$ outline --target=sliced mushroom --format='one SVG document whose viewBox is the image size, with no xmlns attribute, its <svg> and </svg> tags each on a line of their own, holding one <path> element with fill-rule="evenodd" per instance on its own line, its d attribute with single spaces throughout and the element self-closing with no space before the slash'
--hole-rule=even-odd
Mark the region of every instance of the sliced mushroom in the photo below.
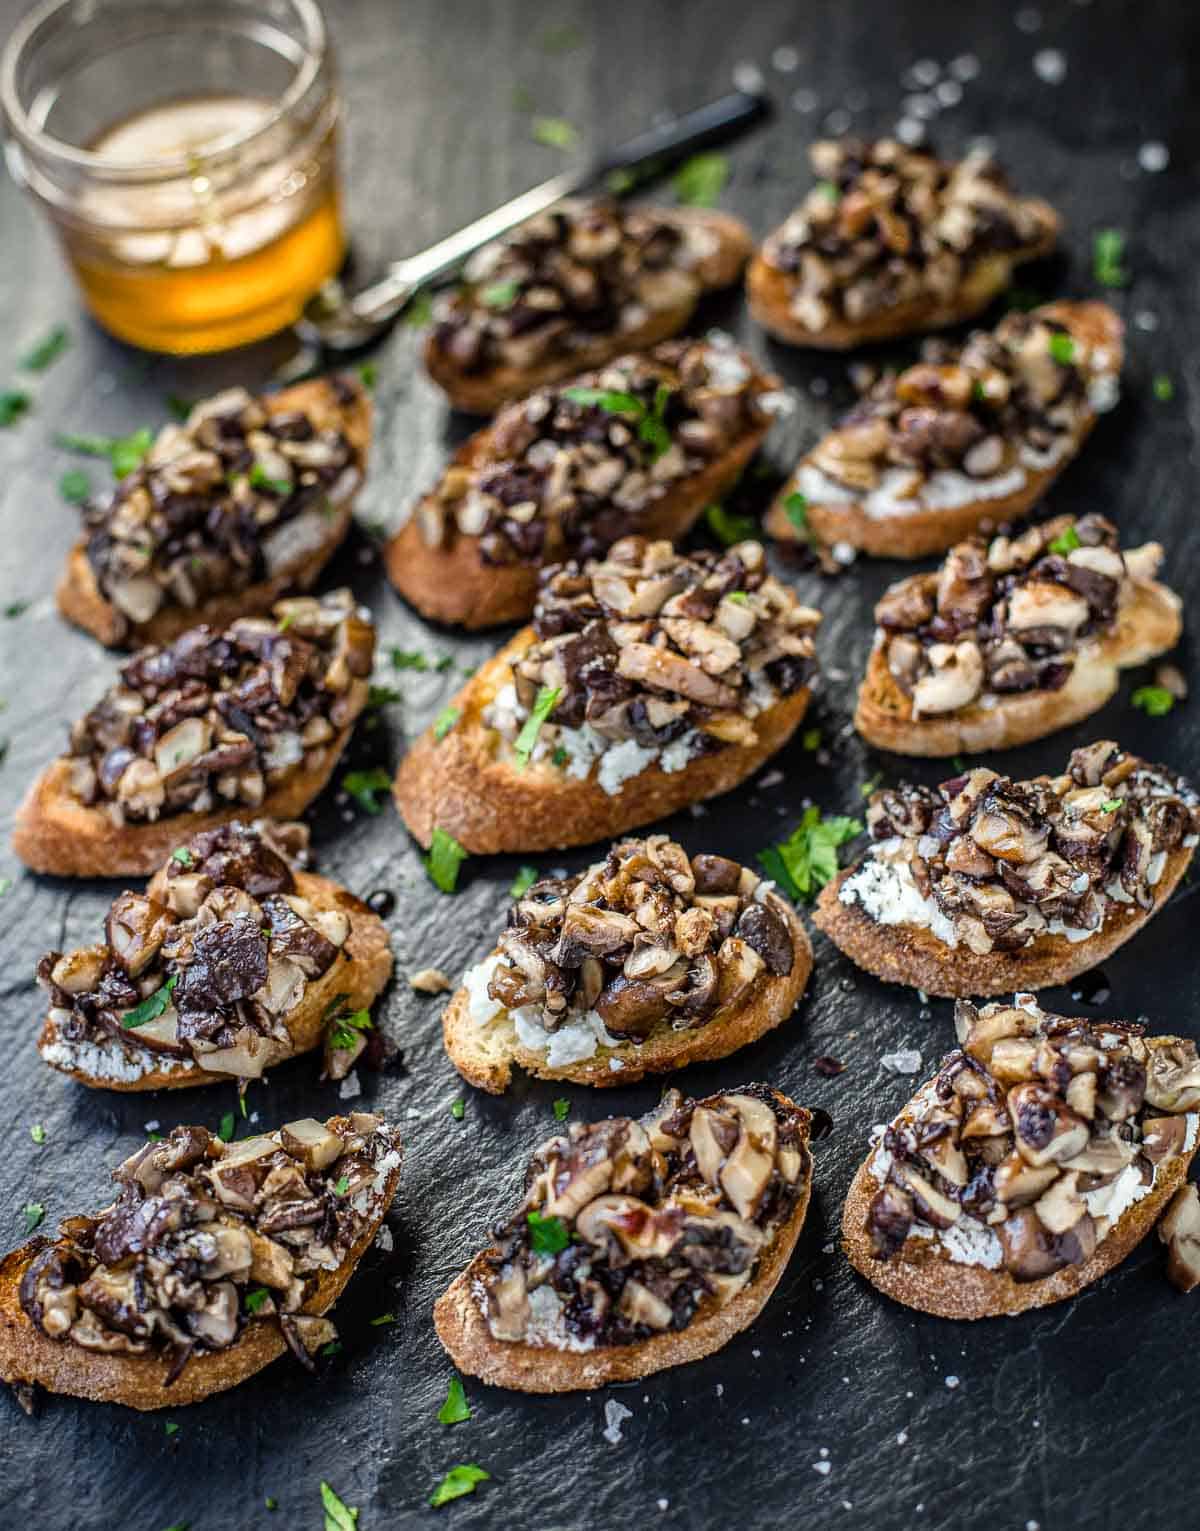
<svg viewBox="0 0 1200 1531">
<path fill-rule="evenodd" d="M 669 1329 L 673 1321 L 673 1313 L 670 1306 L 636 1279 L 630 1278 L 623 1285 L 617 1309 L 632 1323 L 658 1330 Z"/>
<path fill-rule="evenodd" d="M 1158 1227 L 1159 1237 L 1168 1247 L 1167 1275 L 1178 1290 L 1186 1294 L 1200 1285 L 1200 1197 L 1194 1184 L 1187 1184 L 1177 1191 Z"/>
<path fill-rule="evenodd" d="M 745 1218 L 752 1218 L 767 1187 L 774 1167 L 777 1127 L 774 1112 L 761 1101 L 745 1095 L 723 1096 L 723 1104 L 736 1112 L 742 1124 L 737 1143 L 718 1175 L 721 1187 L 739 1214 Z"/>
<path fill-rule="evenodd" d="M 1008 1094 L 1008 1107 L 1014 1130 L 1017 1151 L 1026 1162 L 1035 1166 L 1065 1162 L 1080 1153 L 1089 1141 L 1089 1125 L 1074 1113 L 1053 1091 L 1040 1084 L 1029 1083 L 1015 1086 Z"/>
</svg>

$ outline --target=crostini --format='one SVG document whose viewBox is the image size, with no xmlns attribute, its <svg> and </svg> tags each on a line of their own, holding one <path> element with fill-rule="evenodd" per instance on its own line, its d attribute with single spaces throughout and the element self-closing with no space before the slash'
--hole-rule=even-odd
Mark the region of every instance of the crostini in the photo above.
<svg viewBox="0 0 1200 1531">
<path fill-rule="evenodd" d="M 603 841 L 738 785 L 786 742 L 805 713 L 815 670 L 813 635 L 821 617 L 766 571 L 762 545 L 747 541 L 723 553 L 677 554 L 669 544 L 630 536 L 613 545 L 606 560 L 544 570 L 532 626 L 521 631 L 468 682 L 433 728 L 424 733 L 402 761 L 394 785 L 395 801 L 412 835 L 426 847 L 438 830 L 472 853 L 532 851 Z"/>
<path fill-rule="evenodd" d="M 119 1194 L 103 1212 L 64 1219 L 57 1240 L 36 1236 L 0 1261 L 0 1377 L 8 1383 L 39 1384 L 51 1392 L 147 1410 L 190 1404 L 243 1382 L 289 1349 L 310 1371 L 337 1331 L 325 1316 L 374 1238 L 398 1188 L 402 1151 L 399 1133 L 376 1115 L 356 1113 L 321 1122 L 308 1118 L 242 1141 L 225 1143 L 201 1126 L 176 1127 L 165 1139 L 148 1142 L 112 1173 Z"/>
<path fill-rule="evenodd" d="M 767 239 L 751 263 L 746 283 L 751 315 L 776 338 L 790 345 L 839 350 L 970 320 L 1009 286 L 1015 265 L 1050 254 L 1057 242 L 1061 220 L 1045 201 L 1014 195 L 1000 166 L 985 152 L 973 153 L 960 162 L 941 161 L 926 148 L 905 146 L 895 141 L 849 138 L 814 142 L 808 153 L 817 183 L 783 225 Z"/>
<path fill-rule="evenodd" d="M 305 825 L 233 822 L 189 837 L 173 850 L 144 893 L 120 892 L 105 919 L 104 942 L 63 953 L 52 950 L 40 962 L 37 974 L 51 1001 L 37 1046 L 45 1062 L 88 1086 L 135 1092 L 259 1078 L 272 1065 L 318 1047 L 328 1035 L 339 1035 L 337 1018 L 368 1010 L 391 974 L 392 962 L 385 925 L 358 899 L 333 882 L 300 868 L 309 836 Z M 342 1025 L 356 1047 L 366 1042 L 361 1030 Z"/>
<path fill-rule="evenodd" d="M 719 855 L 693 855 L 662 834 L 616 843 L 606 858 L 574 876 L 540 878 L 515 900 L 494 951 L 465 974 L 443 1017 L 444 1047 L 459 1073 L 476 1087 L 498 1094 L 508 1087 L 514 1065 L 536 1076 L 598 1087 L 628 1083 L 689 1064 L 728 1056 L 789 1018 L 804 991 L 812 966 L 811 948 L 803 926 L 788 903 L 753 871 Z"/>
<path fill-rule="evenodd" d="M 1184 779 L 1125 752 L 1108 740 L 1074 750 L 1062 775 L 1017 782 L 980 766 L 932 788 L 906 785 L 874 792 L 867 808 L 871 848 L 824 887 L 813 920 L 857 965 L 881 978 L 945 997 L 991 995 L 1064 983 L 1111 955 L 1164 905 L 1188 867 L 1200 834 L 1200 798 Z"/>
<path fill-rule="evenodd" d="M 670 1090 L 657 1109 L 639 1120 L 621 1117 L 572 1127 L 539 1148 L 528 1167 L 524 1200 L 495 1234 L 496 1243 L 473 1259 L 434 1306 L 437 1335 L 460 1371 L 495 1385 L 535 1394 L 580 1390 L 644 1376 L 713 1353 L 755 1320 L 782 1275 L 805 1217 L 811 1186 L 810 1113 L 767 1085 L 754 1084 L 695 1101 Z"/>
<path fill-rule="evenodd" d="M 914 575 L 892 586 L 875 608 L 876 640 L 858 696 L 854 726 L 875 747 L 910 756 L 944 756 L 1010 747 L 1037 739 L 1091 716 L 1117 691 L 1120 669 L 1141 664 L 1172 649 L 1182 634 L 1180 597 L 1155 579 L 1164 550 L 1156 542 L 1121 550 L 1116 528 L 1100 515 L 1063 515 L 1013 537 L 973 538 L 951 548 L 939 571 Z"/>
<path fill-rule="evenodd" d="M 824 545 L 842 543 L 874 556 L 910 559 L 938 553 L 978 531 L 989 532 L 1027 515 L 1079 450 L 1100 414 L 1115 405 L 1123 351 L 1121 322 L 1111 309 L 1097 302 L 1057 302 L 1026 313 L 1009 313 L 992 332 L 975 331 L 961 348 L 939 340 L 925 342 L 922 361 L 897 374 L 889 372 L 868 386 L 858 405 L 800 463 L 767 513 L 766 530 L 782 541 L 815 538 Z"/>
<path fill-rule="evenodd" d="M 850 1263 L 880 1290 L 907 1306 L 947 1318 L 974 1319 L 1018 1313 L 1071 1297 L 1117 1265 L 1145 1236 L 1185 1180 L 1200 1126 L 1200 1067 L 1194 1042 L 1171 1036 L 1145 1036 L 1142 1024 L 1065 1018 L 1042 1011 L 1032 994 L 1017 994 L 1012 1005 L 958 1003 L 955 1022 L 961 1044 L 883 1133 L 852 1183 L 843 1212 L 843 1242 Z"/>
<path fill-rule="evenodd" d="M 539 568 L 571 558 L 601 557 L 618 538 L 634 533 L 676 541 L 735 483 L 767 432 L 772 417 L 789 403 L 779 384 L 722 334 L 702 340 L 672 340 L 511 404 L 486 428 L 468 440 L 386 549 L 387 569 L 394 587 L 428 619 L 477 628 L 528 619 L 535 603 Z"/>
<path fill-rule="evenodd" d="M 371 432 L 371 403 L 362 385 L 348 375 L 311 380 L 257 399 L 238 387 L 196 404 L 184 422 L 164 425 L 141 464 L 110 492 L 83 504 L 84 534 L 71 553 L 56 593 L 61 613 L 107 645 L 125 647 L 167 643 L 198 623 L 222 627 L 239 617 L 265 614 L 286 591 L 309 589 L 346 535 L 354 499 L 364 479 Z"/>
<path fill-rule="evenodd" d="M 251 814 L 285 820 L 298 816 L 325 786 L 367 700 L 376 634 L 369 616 L 344 589 L 322 597 L 295 596 L 277 603 L 270 618 L 240 618 L 223 630 L 195 627 L 165 646 L 143 648 L 123 665 L 118 682 L 71 729 L 68 753 L 54 761 L 32 785 L 17 813 L 12 844 L 19 858 L 34 871 L 70 876 L 152 875 L 187 836 Z"/>
<path fill-rule="evenodd" d="M 677 334 L 687 325 L 702 295 L 737 282 L 754 244 L 745 225 L 721 211 L 693 208 L 665 208 L 570 200 L 533 219 L 470 258 L 463 283 L 453 294 L 434 303 L 435 324 L 425 345 L 425 367 L 455 408 L 488 415 L 506 402 Z"/>
</svg>

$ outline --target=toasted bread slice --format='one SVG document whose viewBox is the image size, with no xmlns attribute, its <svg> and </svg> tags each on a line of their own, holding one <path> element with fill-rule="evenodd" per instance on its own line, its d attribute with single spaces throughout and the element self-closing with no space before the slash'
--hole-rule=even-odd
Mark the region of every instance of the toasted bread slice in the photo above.
<svg viewBox="0 0 1200 1531">
<path fill-rule="evenodd" d="M 351 523 L 353 503 L 362 484 L 371 435 L 372 405 L 366 390 L 347 379 L 354 391 L 349 403 L 341 401 L 328 378 L 316 378 L 263 397 L 259 400 L 270 415 L 299 411 L 309 415 L 318 428 L 339 429 L 357 451 L 362 467 L 343 493 L 331 495 L 321 544 L 288 560 L 271 578 L 258 581 L 243 589 L 213 596 L 194 606 L 163 604 L 147 622 L 134 622 L 103 596 L 87 556 L 83 539 L 72 550 L 55 592 L 61 614 L 109 647 L 131 648 L 168 642 L 199 623 L 223 627 L 239 617 L 265 614 L 286 592 L 310 589 L 345 537 Z"/>
<path fill-rule="evenodd" d="M 1065 729 L 1098 711 L 1118 690 L 1120 670 L 1140 665 L 1172 649 L 1181 637 L 1181 601 L 1175 593 L 1154 579 L 1135 579 L 1129 598 L 1120 607 L 1111 630 L 1086 640 L 1076 652 L 1069 678 L 1060 689 L 991 695 L 989 708 L 976 702 L 950 713 L 913 719 L 913 699 L 899 686 L 889 670 L 885 648 L 878 643 L 872 651 L 858 695 L 854 723 L 859 733 L 874 747 L 913 757 L 946 757 L 1014 747 Z"/>
<path fill-rule="evenodd" d="M 434 1322 L 438 1337 L 458 1369 L 489 1384 L 529 1393 L 554 1393 L 589 1389 L 610 1383 L 637 1379 L 714 1353 L 757 1318 L 779 1282 L 797 1242 L 809 1202 L 812 1175 L 807 1175 L 792 1211 L 759 1258 L 748 1284 L 721 1306 L 704 1297 L 698 1312 L 683 1329 L 649 1335 L 632 1343 L 566 1347 L 495 1339 L 479 1301 L 490 1269 L 489 1252 L 478 1254 L 435 1303 Z M 802 1142 L 807 1145 L 809 1114 L 777 1091 L 770 1092 L 783 1107 L 800 1113 L 804 1120 Z"/>
<path fill-rule="evenodd" d="M 503 365 L 476 372 L 465 372 L 439 347 L 432 335 L 426 342 L 424 356 L 426 370 L 455 408 L 474 414 L 493 414 L 503 403 L 607 362 L 622 354 L 649 347 L 680 332 L 688 324 L 703 293 L 727 287 L 737 280 L 754 246 L 747 227 L 729 214 L 709 209 L 687 208 L 663 209 L 648 209 L 664 221 L 710 233 L 713 247 L 694 267 L 701 285 L 695 300 L 649 311 L 644 321 L 630 328 L 598 333 L 593 339 L 527 367 Z"/>
<path fill-rule="evenodd" d="M 423 511 L 430 506 L 437 512 L 438 489 L 423 498 L 400 531 L 388 543 L 385 554 L 389 578 L 397 590 L 427 619 L 477 629 L 527 619 L 534 608 L 540 568 L 568 555 L 557 523 L 548 529 L 554 538 L 540 556 L 497 562 L 485 558 L 481 537 L 463 533 L 436 514 L 437 540 L 432 546 L 423 529 Z M 771 419 L 766 412 L 748 411 L 726 448 L 696 470 L 671 480 L 664 493 L 648 501 L 643 509 L 620 514 L 623 535 L 632 530 L 653 539 L 677 540 L 689 531 L 708 505 L 721 499 L 740 476 L 767 433 Z M 498 444 L 495 424 L 468 438 L 453 458 L 451 468 L 474 473 L 500 468 L 515 455 Z M 760 372 L 749 373 L 749 358 L 742 356 L 748 372 L 744 396 L 748 402 L 780 388 L 779 379 Z M 604 498 L 584 513 L 580 531 L 616 508 Z M 598 373 L 576 376 L 574 386 L 597 386 Z M 645 360 L 654 364 L 662 352 L 651 352 Z M 590 540 L 600 551 L 600 540 L 590 531 Z"/>
<path fill-rule="evenodd" d="M 238 1385 L 284 1354 L 288 1346 L 277 1322 L 265 1317 L 249 1322 L 235 1342 L 226 1348 L 192 1356 L 180 1375 L 169 1383 L 170 1359 L 161 1355 L 106 1353 L 50 1337 L 32 1322 L 20 1303 L 19 1288 L 32 1261 L 51 1242 L 39 1235 L 0 1260 L 0 1378 L 9 1383 L 37 1384 L 52 1392 L 146 1411 L 190 1404 Z M 400 1175 L 399 1146 L 396 1163 L 389 1168 L 366 1224 L 337 1268 L 321 1272 L 310 1295 L 298 1311 L 303 1316 L 323 1316 L 337 1301 L 361 1259 L 374 1240 L 398 1188 Z"/>
<path fill-rule="evenodd" d="M 290 1058 L 321 1046 L 331 1004 L 338 999 L 347 1011 L 368 1010 L 391 976 L 393 961 L 387 931 L 381 920 L 359 899 L 338 884 L 312 873 L 295 871 L 296 893 L 320 910 L 340 910 L 350 918 L 350 932 L 333 965 L 325 973 L 308 984 L 300 1003 L 285 1018 L 292 1044 Z M 99 1045 L 116 1066 L 133 1057 L 143 1060 L 145 1071 L 132 1080 L 121 1073 L 96 1073 L 72 1056 L 72 1049 L 52 1016 L 46 1016 L 37 1044 L 45 1063 L 86 1086 L 126 1092 L 187 1088 L 210 1084 L 236 1082 L 236 1075 L 203 1069 L 193 1061 L 137 1045 L 137 1030 L 127 1032 L 128 1048 L 115 1040 L 90 1044 L 88 1054 Z"/>
<path fill-rule="evenodd" d="M 1075 458 L 1096 422 L 1097 412 L 1090 406 L 1082 412 L 1067 449 L 1049 466 L 1023 465 L 1024 483 L 1007 493 L 965 500 L 959 504 L 926 505 L 918 492 L 909 510 L 871 510 L 866 501 L 850 497 L 824 501 L 804 491 L 805 471 L 812 463 L 812 452 L 802 460 L 769 509 L 764 524 L 770 535 L 781 541 L 802 541 L 805 533 L 788 518 L 787 500 L 796 493 L 805 494 L 807 530 L 824 544 L 845 543 L 872 556 L 913 559 L 941 552 L 977 531 L 989 531 L 1027 516 L 1065 467 Z M 1107 355 L 1113 373 L 1119 370 L 1123 349 L 1121 320 L 1108 306 L 1098 302 L 1061 302 L 1047 304 L 1034 313 L 1064 325 L 1078 344 Z"/>
<path fill-rule="evenodd" d="M 811 691 L 803 687 L 755 718 L 757 740 L 753 745 L 732 745 L 694 759 L 681 770 L 667 773 L 655 762 L 608 794 L 593 777 L 574 779 L 548 761 L 533 761 L 521 771 L 498 732 L 483 722 L 483 710 L 509 681 L 512 663 L 536 639 L 532 628 L 525 628 L 478 671 L 452 700 L 459 720 L 441 742 L 427 729 L 402 759 L 392 790 L 396 805 L 408 829 L 422 846 L 428 847 L 436 827 L 448 832 L 472 855 L 559 849 L 608 839 L 735 788 L 786 743 L 806 713 Z"/>
</svg>

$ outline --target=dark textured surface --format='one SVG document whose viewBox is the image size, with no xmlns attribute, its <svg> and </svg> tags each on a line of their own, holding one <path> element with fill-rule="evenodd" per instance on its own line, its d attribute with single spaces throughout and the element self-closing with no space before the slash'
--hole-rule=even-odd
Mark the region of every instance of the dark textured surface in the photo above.
<svg viewBox="0 0 1200 1531">
<path fill-rule="evenodd" d="M 10 1524 L 132 1531 L 321 1525 L 317 1482 L 326 1477 L 361 1514 L 361 1530 L 433 1523 L 426 1496 L 451 1463 L 479 1462 L 493 1481 L 438 1514 L 462 1526 L 777 1525 L 794 1514 L 808 1526 L 1122 1528 L 1194 1524 L 1195 1369 L 1188 1359 L 1196 1310 L 1167 1287 L 1154 1241 L 1074 1303 L 1021 1319 L 962 1326 L 916 1316 L 867 1288 L 834 1249 L 841 1200 L 872 1124 L 891 1115 L 916 1084 L 883 1070 L 879 1055 L 905 1045 L 933 1060 L 952 1043 L 950 1007 L 859 976 L 820 939 L 812 991 L 791 1022 L 763 1044 L 678 1081 L 695 1093 L 760 1077 L 833 1114 L 835 1130 L 817 1149 L 815 1201 L 791 1267 L 761 1321 L 712 1359 L 609 1394 L 633 1411 L 616 1446 L 603 1439 L 604 1394 L 532 1400 L 467 1384 L 473 1420 L 447 1429 L 434 1418 L 452 1371 L 432 1332 L 430 1305 L 513 1194 L 527 1152 L 552 1129 L 551 1100 L 565 1094 L 579 1117 L 649 1107 L 657 1085 L 597 1094 L 522 1081 L 503 1099 L 463 1091 L 439 1047 L 438 1002 L 414 995 L 400 976 L 377 1012 L 405 1052 L 401 1070 L 364 1079 L 364 1100 L 400 1120 L 409 1146 L 390 1255 L 372 1250 L 338 1310 L 346 1347 L 322 1385 L 282 1361 L 235 1392 L 181 1412 L 147 1416 L 49 1398 L 29 1420 L 8 1393 L 0 1399 L 0 1481 Z M 855 125 L 890 128 L 914 60 L 977 53 L 982 72 L 936 126 L 937 141 L 957 150 L 978 133 L 992 135 L 1021 183 L 1064 209 L 1069 260 L 1047 278 L 1064 294 L 1093 295 L 1089 242 L 1097 226 L 1127 229 L 1133 285 L 1117 299 L 1131 326 L 1126 398 L 1054 494 L 1055 507 L 1112 513 L 1127 536 L 1167 542 L 1167 577 L 1192 599 L 1200 589 L 1200 527 L 1194 504 L 1200 226 L 1194 164 L 1200 12 L 1177 3 L 1053 2 L 1018 18 L 1016 6 L 907 3 L 524 5 L 347 0 L 335 9 L 346 83 L 351 224 L 365 265 L 418 246 L 553 170 L 561 157 L 532 143 L 512 87 L 594 135 L 626 135 L 663 107 L 681 108 L 721 92 L 739 61 L 757 62 L 784 104 L 775 127 L 739 148 L 724 203 L 764 234 L 790 207 L 807 143 L 830 110 L 856 102 Z M 167 392 L 195 398 L 221 383 L 265 381 L 283 353 L 277 346 L 195 365 L 148 361 L 110 342 L 79 316 L 48 237 L 7 179 L 0 187 L 2 369 L 59 319 L 71 323 L 71 352 L 39 382 L 33 416 L 0 436 L 0 602 L 32 601 L 24 616 L 1 623 L 4 845 L 17 797 L 113 671 L 113 659 L 55 617 L 49 590 L 75 526 L 53 487 L 69 461 L 50 447 L 54 429 L 125 431 L 160 419 Z M 107 1169 L 140 1140 L 145 1122 L 217 1121 L 234 1099 L 224 1088 L 154 1098 L 86 1093 L 39 1065 L 32 1045 L 40 1008 L 31 973 L 43 949 L 90 940 L 116 885 L 73 885 L 22 875 L 3 846 L 0 1071 L 7 1124 L 0 1167 L 0 1243 L 17 1243 L 23 1203 L 44 1201 L 49 1219 L 102 1202 Z M 901 763 L 867 755 L 847 731 L 854 681 L 869 648 L 871 605 L 895 567 L 858 565 L 836 583 L 797 575 L 801 590 L 827 613 L 820 646 L 829 676 L 816 715 L 833 747 L 827 767 L 796 746 L 780 757 L 783 785 L 743 791 L 671 826 L 689 847 L 749 857 L 814 799 L 826 810 L 856 810 L 860 783 Z M 454 976 L 488 947 L 517 859 L 467 865 L 457 899 L 435 894 L 394 814 L 370 819 L 328 795 L 313 829 L 319 868 L 360 892 L 391 887 L 398 974 L 435 962 Z M 414 367 L 416 336 L 400 330 L 379 353 L 379 440 L 360 518 L 393 524 L 461 429 Z M 1109 966 L 1109 1011 L 1197 1035 L 1196 899 L 1185 892 Z M 1150 721 L 1129 706 L 1134 676 L 1094 722 L 1003 759 L 1020 774 L 1056 768 L 1072 745 L 1106 733 L 1171 764 L 1200 771 L 1196 704 Z M 712 311 L 784 370 L 801 407 L 772 450 L 782 465 L 827 422 L 846 364 L 766 347 L 732 301 Z M 334 570 L 375 607 L 385 642 L 474 662 L 491 647 L 426 631 L 388 590 L 362 535 Z M 450 695 L 454 675 L 391 675 L 406 698 L 354 744 L 355 764 L 390 764 Z M 249 1099 L 266 1123 L 339 1109 L 310 1058 L 281 1069 Z M 1137 147 L 1151 138 L 1171 144 L 1173 168 L 1158 176 L 1137 171 Z M 1059 86 L 1037 79 L 1031 60 L 1044 47 L 1063 50 L 1069 71 Z M 578 45 L 552 53 L 537 38 L 564 23 L 578 27 Z M 847 1072 L 830 1081 L 811 1066 L 821 1053 L 844 1059 Z M 795 73 L 770 68 L 778 44 L 800 49 Z M 817 93 L 814 114 L 785 104 L 797 88 Z M 1174 401 L 1156 401 L 1150 379 L 1172 376 Z M 1131 323 L 1140 311 L 1158 318 L 1153 333 Z M 0 0 L 0 31 L 19 8 Z"/>
</svg>

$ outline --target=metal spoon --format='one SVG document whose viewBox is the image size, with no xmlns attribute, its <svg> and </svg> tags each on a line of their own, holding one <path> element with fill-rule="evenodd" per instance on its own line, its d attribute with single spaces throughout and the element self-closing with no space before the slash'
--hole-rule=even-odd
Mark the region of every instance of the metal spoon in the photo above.
<svg viewBox="0 0 1200 1531">
<path fill-rule="evenodd" d="M 600 182 L 616 177 L 621 194 L 656 176 L 670 164 L 706 145 L 739 134 L 770 113 L 770 103 L 765 96 L 736 92 L 641 135 L 621 147 L 601 154 L 577 170 L 567 171 L 526 192 L 419 253 L 394 263 L 382 279 L 352 295 L 335 279 L 325 284 L 306 306 L 294 329 L 305 344 L 335 351 L 352 350 L 369 343 L 391 325 L 420 290 L 455 274 L 472 253 L 531 217 Z"/>
</svg>

